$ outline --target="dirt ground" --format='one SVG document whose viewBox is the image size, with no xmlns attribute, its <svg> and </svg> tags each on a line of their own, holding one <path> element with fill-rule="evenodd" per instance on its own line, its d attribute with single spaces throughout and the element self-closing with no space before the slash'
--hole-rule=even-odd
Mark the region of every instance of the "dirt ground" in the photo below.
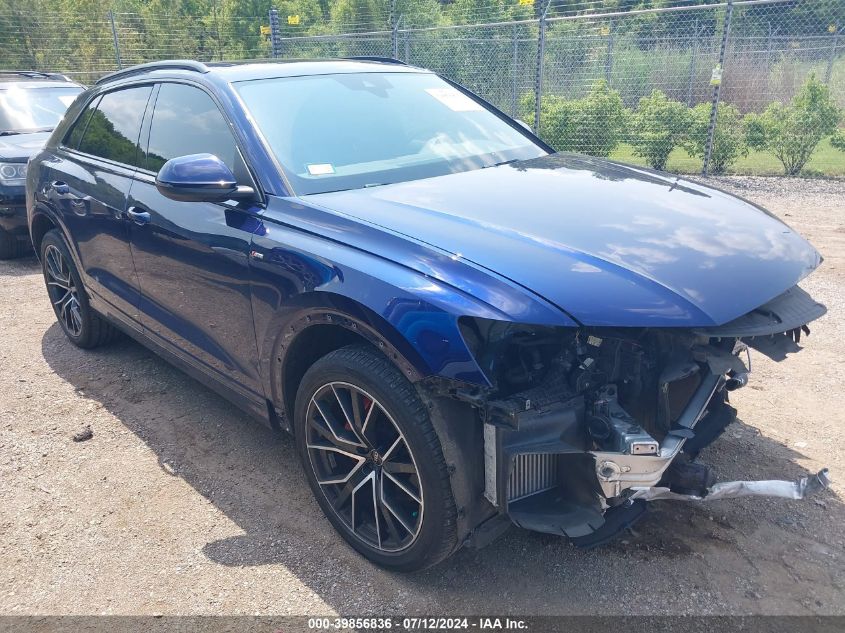
<svg viewBox="0 0 845 633">
<path fill-rule="evenodd" d="M 600 550 L 583 552 L 562 539 L 513 530 L 482 551 L 463 551 L 435 568 L 416 575 L 389 574 L 366 563 L 335 534 L 313 500 L 288 438 L 273 435 L 215 394 L 128 339 L 106 349 L 85 353 L 68 344 L 55 322 L 34 257 L 0 264 L 0 614 L 430 614 L 845 614 L 845 186 L 844 182 L 733 178 L 719 181 L 720 185 L 766 206 L 811 240 L 826 258 L 823 266 L 803 284 L 830 312 L 816 323 L 803 351 L 778 365 L 756 354 L 751 383 L 732 398 L 741 418 L 702 458 L 715 466 L 720 479 L 795 477 L 830 466 L 834 487 L 810 502 L 752 499 L 719 501 L 704 505 L 657 501 L 633 533 Z M 71 437 L 89 424 L 94 438 L 79 443 Z"/>
</svg>

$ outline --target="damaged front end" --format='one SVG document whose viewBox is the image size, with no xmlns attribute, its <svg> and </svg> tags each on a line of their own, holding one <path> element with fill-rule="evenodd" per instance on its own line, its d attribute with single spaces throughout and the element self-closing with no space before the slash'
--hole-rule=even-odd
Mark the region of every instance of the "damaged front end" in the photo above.
<svg viewBox="0 0 845 633">
<path fill-rule="evenodd" d="M 825 313 L 825 308 L 796 286 L 759 308 L 723 326 L 708 328 L 558 328 L 465 318 L 461 323 L 463 336 L 493 386 L 491 390 L 458 390 L 451 394 L 474 405 L 481 413 L 484 449 L 484 498 L 503 516 L 522 528 L 567 536 L 581 546 L 597 546 L 614 536 L 644 513 L 645 501 L 657 499 L 703 500 L 735 496 L 768 495 L 797 498 L 827 486 L 827 471 L 798 482 L 729 482 L 717 485 L 709 468 L 694 461 L 700 451 L 715 440 L 736 417 L 736 411 L 728 403 L 727 393 L 748 383 L 750 347 L 778 361 L 797 349 L 802 335 L 810 333 L 807 324 Z"/>
</svg>

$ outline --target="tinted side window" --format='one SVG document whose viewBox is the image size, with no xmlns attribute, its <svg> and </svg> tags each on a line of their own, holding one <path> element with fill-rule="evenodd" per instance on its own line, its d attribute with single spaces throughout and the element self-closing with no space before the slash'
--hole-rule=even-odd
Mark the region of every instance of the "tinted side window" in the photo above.
<svg viewBox="0 0 845 633">
<path fill-rule="evenodd" d="M 90 119 L 99 104 L 100 98 L 96 97 L 91 102 L 84 111 L 77 119 L 66 136 L 64 142 L 67 147 L 77 149 Z"/>
<path fill-rule="evenodd" d="M 166 161 L 179 156 L 201 153 L 213 153 L 235 172 L 238 160 L 235 140 L 226 121 L 216 105 L 208 95 L 199 89 L 185 84 L 161 84 L 152 118 L 146 164 L 146 168 L 157 172 Z"/>
<path fill-rule="evenodd" d="M 83 152 L 132 166 L 138 166 L 140 158 L 139 139 L 141 123 L 152 86 L 135 87 L 107 93 L 103 96 L 96 110 L 91 116 L 78 148 Z"/>
</svg>

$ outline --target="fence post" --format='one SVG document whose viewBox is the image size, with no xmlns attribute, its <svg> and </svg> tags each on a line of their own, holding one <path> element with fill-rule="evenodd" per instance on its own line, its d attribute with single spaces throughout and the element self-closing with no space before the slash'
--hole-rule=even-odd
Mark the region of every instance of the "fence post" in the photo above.
<svg viewBox="0 0 845 633">
<path fill-rule="evenodd" d="M 215 33 L 215 38 L 217 46 L 217 54 L 219 61 L 223 61 L 222 45 L 219 24 L 219 18 L 218 14 L 217 3 L 215 2 L 212 6 L 213 17 Z"/>
<path fill-rule="evenodd" d="M 511 107 L 511 116 L 516 119 L 518 115 L 518 25 L 514 24 L 512 28 L 513 52 L 512 84 Z"/>
<path fill-rule="evenodd" d="M 404 45 L 405 50 L 404 55 L 404 60 L 403 60 L 406 64 L 410 64 L 410 31 L 406 28 L 405 32 Z"/>
<path fill-rule="evenodd" d="M 397 19 L 396 19 L 392 26 L 391 36 L 392 54 L 393 59 L 399 59 L 399 33 L 400 23 L 404 20 L 403 16 L 401 16 Z"/>
<path fill-rule="evenodd" d="M 545 0 L 543 6 L 538 25 L 539 26 L 537 56 L 535 72 L 535 95 L 534 124 L 533 128 L 535 133 L 539 133 L 541 101 L 543 84 L 546 26 L 546 19 L 551 0 Z"/>
<path fill-rule="evenodd" d="M 687 106 L 692 108 L 694 80 L 696 72 L 696 65 L 700 32 L 698 18 L 696 18 L 694 24 L 689 71 L 687 93 Z"/>
<path fill-rule="evenodd" d="M 830 84 L 836 52 L 840 36 L 845 28 L 845 27 L 841 27 L 833 34 L 831 50 L 825 75 L 825 83 Z"/>
<path fill-rule="evenodd" d="M 388 23 L 391 33 L 391 55 L 395 60 L 397 57 L 397 49 L 398 45 L 397 40 L 397 29 L 398 21 L 396 18 L 395 10 L 396 0 L 390 0 L 389 9 Z"/>
<path fill-rule="evenodd" d="M 605 65 L 605 79 L 609 87 L 611 85 L 611 81 L 613 61 L 614 37 L 614 22 L 612 18 L 609 22 L 608 38 Z"/>
<path fill-rule="evenodd" d="M 282 56 L 282 48 L 280 26 L 278 10 L 272 7 L 269 11 L 269 17 L 271 32 L 271 53 L 273 58 L 277 58 Z"/>
<path fill-rule="evenodd" d="M 710 120 L 708 130 L 708 136 L 702 170 L 702 176 L 708 175 L 709 166 L 712 155 L 720 94 L 722 80 L 720 75 L 718 82 L 714 82 L 711 111 Z M 725 55 L 729 34 L 733 10 L 733 0 L 727 0 L 726 14 L 724 22 L 720 49 L 718 66 L 722 74 L 724 71 L 724 65 Z"/>
<path fill-rule="evenodd" d="M 113 11 L 109 9 L 108 13 L 108 17 L 110 22 L 113 39 L 113 43 L 115 51 L 115 58 L 118 70 L 122 69 L 122 65 L 120 49 L 119 44 L 118 34 L 116 28 L 115 20 Z"/>
</svg>

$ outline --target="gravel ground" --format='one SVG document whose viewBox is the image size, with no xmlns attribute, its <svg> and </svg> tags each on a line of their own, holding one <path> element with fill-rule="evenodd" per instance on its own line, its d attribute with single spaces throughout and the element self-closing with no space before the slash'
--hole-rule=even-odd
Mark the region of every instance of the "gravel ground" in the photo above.
<svg viewBox="0 0 845 633">
<path fill-rule="evenodd" d="M 704 505 L 657 502 L 635 532 L 602 549 L 584 553 L 558 538 L 512 530 L 485 550 L 461 552 L 438 567 L 416 575 L 389 574 L 366 563 L 335 535 L 312 499 L 289 438 L 272 435 L 212 392 L 129 340 L 95 352 L 82 352 L 65 341 L 51 311 L 35 259 L 0 262 L 0 609 L 1 614 L 377 614 L 410 612 L 416 614 L 629 614 L 845 614 L 845 440 L 845 304 L 845 187 L 842 182 L 730 177 L 717 183 L 771 209 L 811 240 L 827 259 L 804 286 L 831 311 L 815 325 L 803 352 L 778 365 L 756 355 L 751 385 L 733 397 L 741 418 L 704 456 L 722 479 L 795 477 L 829 465 L 834 487 L 812 501 L 730 500 Z M 89 425 L 94 438 L 74 443 L 73 436 Z"/>
</svg>

